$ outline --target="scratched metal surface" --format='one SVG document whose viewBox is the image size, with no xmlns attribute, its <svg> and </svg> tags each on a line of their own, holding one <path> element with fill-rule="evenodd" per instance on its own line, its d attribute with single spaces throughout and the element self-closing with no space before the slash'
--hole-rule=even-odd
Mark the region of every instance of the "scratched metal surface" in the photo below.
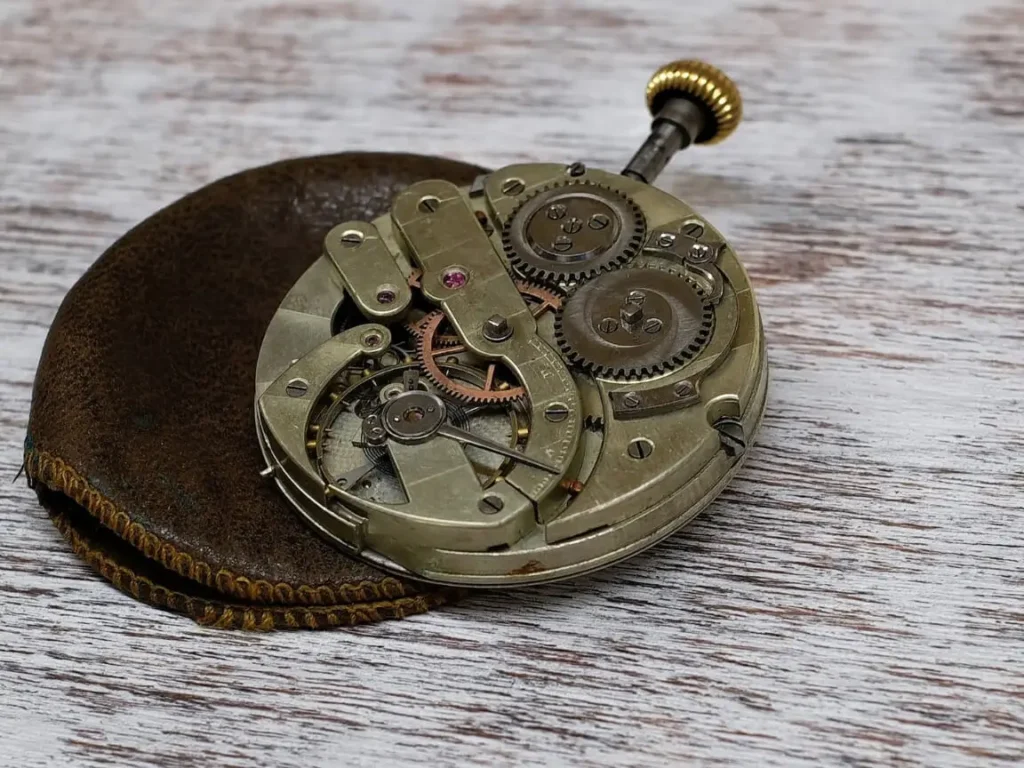
<svg viewBox="0 0 1024 768">
<path fill-rule="evenodd" d="M 397 149 L 449 155 L 493 166 L 528 159 L 565 159 L 618 168 L 646 132 L 640 89 L 652 68 L 679 55 L 701 55 L 733 73 L 746 96 L 747 121 L 725 145 L 680 156 L 659 183 L 703 209 L 744 255 L 762 303 L 775 376 L 760 445 L 732 488 L 688 531 L 627 564 L 573 583 L 477 598 L 428 616 L 349 631 L 255 635 L 218 632 L 131 601 L 74 559 L 22 483 L 0 487 L 0 765 L 439 765 L 990 765 L 1024 760 L 1024 276 L 1021 159 L 1024 148 L 1024 9 L 1018 1 L 926 3 L 891 0 L 726 2 L 404 3 L 263 0 L 162 2 L 5 0 L 0 8 L 0 326 L 4 352 L 0 365 L 0 473 L 17 472 L 35 363 L 58 301 L 94 258 L 126 228 L 200 183 L 274 158 L 344 149 Z"/>
</svg>

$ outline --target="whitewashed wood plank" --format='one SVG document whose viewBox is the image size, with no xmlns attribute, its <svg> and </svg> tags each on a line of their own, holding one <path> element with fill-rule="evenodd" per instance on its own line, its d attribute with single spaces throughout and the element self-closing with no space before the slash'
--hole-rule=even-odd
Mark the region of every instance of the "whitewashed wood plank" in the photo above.
<svg viewBox="0 0 1024 768">
<path fill-rule="evenodd" d="M 722 65 L 741 82 L 747 121 L 721 149 L 687 151 L 658 183 L 701 207 L 743 253 L 762 302 L 773 365 L 773 385 L 762 440 L 736 485 L 689 531 L 625 565 L 574 583 L 478 598 L 424 617 L 341 632 L 247 635 L 206 630 L 127 599 L 74 559 L 22 484 L 0 487 L 0 765 L 538 765 L 799 764 L 987 765 L 1024 761 L 1024 462 L 1024 273 L 1020 160 L 1024 146 L 1023 13 L 1019 3 L 776 0 L 764 3 L 595 2 L 430 3 L 239 0 L 234 3 L 7 0 L 0 8 L 0 323 L 4 352 L 0 373 L 0 477 L 17 472 L 35 363 L 59 299 L 99 253 L 126 228 L 199 184 L 279 157 L 349 149 L 395 149 L 442 154 L 494 166 L 517 160 L 562 158 L 618 168 L 645 133 L 640 90 L 650 70 L 671 57 L 696 54 Z"/>
</svg>

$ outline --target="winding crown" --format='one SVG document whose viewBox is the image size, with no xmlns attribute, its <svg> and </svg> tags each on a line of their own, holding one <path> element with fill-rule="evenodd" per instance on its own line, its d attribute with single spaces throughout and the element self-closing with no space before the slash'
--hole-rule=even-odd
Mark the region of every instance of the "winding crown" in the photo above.
<svg viewBox="0 0 1024 768">
<path fill-rule="evenodd" d="M 742 101 L 738 88 L 732 80 L 715 66 L 696 60 L 679 60 L 667 64 L 658 69 L 649 80 L 646 90 L 647 103 L 652 115 L 656 115 L 666 97 L 673 93 L 688 95 L 705 108 L 710 119 L 706 128 L 694 141 L 700 144 L 713 144 L 721 142 L 734 132 L 742 117 Z"/>
</svg>

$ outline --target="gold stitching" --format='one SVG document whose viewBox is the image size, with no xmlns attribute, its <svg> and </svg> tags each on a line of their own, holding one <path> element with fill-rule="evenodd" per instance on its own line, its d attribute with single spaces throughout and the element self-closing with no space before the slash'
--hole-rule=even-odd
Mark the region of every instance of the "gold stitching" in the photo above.
<svg viewBox="0 0 1024 768">
<path fill-rule="evenodd" d="M 53 513 L 51 520 L 63 538 L 69 542 L 73 552 L 126 592 L 147 590 L 151 602 L 187 615 L 199 624 L 221 628 L 237 628 L 267 631 L 283 627 L 299 628 L 304 626 L 311 628 L 346 626 L 389 618 L 400 618 L 409 614 L 423 612 L 444 602 L 445 596 L 438 594 L 356 606 L 343 605 L 326 608 L 303 608 L 297 610 L 240 607 L 211 603 L 168 590 L 118 564 L 91 546 L 71 525 L 66 513 Z"/>
<path fill-rule="evenodd" d="M 257 602 L 265 601 L 271 595 L 281 603 L 293 603 L 314 604 L 379 601 L 383 598 L 398 600 L 409 596 L 409 589 L 394 577 L 386 577 L 379 582 L 367 581 L 329 585 L 292 585 L 285 583 L 273 585 L 264 580 L 253 580 L 224 569 L 217 570 L 216 579 L 211 578 L 212 569 L 207 563 L 195 560 L 187 553 L 179 551 L 171 544 L 150 533 L 92 487 L 82 476 L 59 457 L 44 451 L 32 449 L 26 451 L 26 472 L 30 480 L 42 482 L 53 490 L 63 493 L 85 509 L 103 525 L 167 569 L 224 593 Z"/>
</svg>

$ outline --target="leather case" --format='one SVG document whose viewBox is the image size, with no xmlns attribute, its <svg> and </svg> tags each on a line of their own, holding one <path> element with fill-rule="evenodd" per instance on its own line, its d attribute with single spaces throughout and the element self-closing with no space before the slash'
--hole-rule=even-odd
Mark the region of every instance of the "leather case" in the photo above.
<svg viewBox="0 0 1024 768">
<path fill-rule="evenodd" d="M 482 169 L 444 159 L 411 155 L 347 153 L 279 162 L 216 181 L 156 213 L 117 241 L 72 288 L 59 310 L 46 341 L 35 382 L 25 453 L 27 474 L 57 527 L 74 549 L 119 589 L 137 598 L 216 627 L 254 629 L 351 625 L 423 612 L 450 599 L 452 592 L 397 579 L 338 552 L 308 529 L 271 483 L 258 477 L 263 464 L 254 433 L 254 370 L 265 327 L 288 289 L 321 252 L 323 235 L 338 222 L 380 216 L 400 189 L 421 179 L 440 178 L 468 185 Z"/>
</svg>

